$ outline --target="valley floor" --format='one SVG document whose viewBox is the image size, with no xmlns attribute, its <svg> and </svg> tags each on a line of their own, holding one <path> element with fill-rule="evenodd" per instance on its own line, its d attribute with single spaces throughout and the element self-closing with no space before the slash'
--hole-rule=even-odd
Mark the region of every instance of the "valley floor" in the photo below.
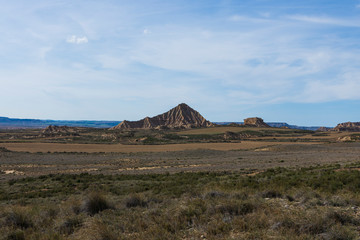
<svg viewBox="0 0 360 240">
<path fill-rule="evenodd" d="M 276 167 L 290 167 L 295 168 L 321 164 L 345 164 L 353 162 L 360 161 L 360 143 L 303 144 L 299 143 L 293 144 L 267 144 L 261 147 L 250 149 L 241 149 L 224 151 L 207 149 L 198 149 L 179 151 L 139 152 L 122 153 L 106 152 L 91 153 L 85 152 L 60 152 L 50 153 L 36 152 L 32 153 L 22 152 L 0 152 L 0 179 L 5 180 L 30 176 L 37 176 L 49 174 L 74 174 L 81 173 L 104 174 L 132 174 L 165 173 L 207 171 L 239 171 L 247 174 L 266 170 L 266 169 Z M 146 146 L 147 147 L 161 147 L 164 145 Z M 65 147 L 71 144 L 59 144 Z M 135 147 L 144 147 L 142 146 L 132 146 Z"/>
</svg>

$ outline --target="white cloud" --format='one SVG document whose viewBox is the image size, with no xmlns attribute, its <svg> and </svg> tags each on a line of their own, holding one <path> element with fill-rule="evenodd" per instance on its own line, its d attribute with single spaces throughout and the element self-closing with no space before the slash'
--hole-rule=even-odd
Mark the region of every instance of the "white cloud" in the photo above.
<svg viewBox="0 0 360 240">
<path fill-rule="evenodd" d="M 270 22 L 270 19 L 268 19 L 268 16 L 266 16 L 259 14 L 264 18 L 251 17 L 239 15 L 233 15 L 227 19 L 233 22 L 244 22 L 261 23 L 265 23 Z"/>
<path fill-rule="evenodd" d="M 292 16 L 287 16 L 288 19 L 305 22 L 311 23 L 322 24 L 334 25 L 338 26 L 349 27 L 360 27 L 360 23 L 359 19 L 343 19 L 327 17 L 317 16 L 297 15 L 290 15 Z"/>
<path fill-rule="evenodd" d="M 359 53 L 355 50 L 349 51 L 346 44 L 342 45 L 341 38 L 314 33 L 313 29 L 307 29 L 308 24 L 286 20 L 280 21 L 274 26 L 269 20 L 268 24 L 260 23 L 249 24 L 249 28 L 244 29 L 240 32 L 236 31 L 219 31 L 211 28 L 211 38 L 203 35 L 204 30 L 190 27 L 184 28 L 177 26 L 166 26 L 155 30 L 160 33 L 167 33 L 160 36 L 153 35 L 146 39 L 138 42 L 131 52 L 132 59 L 145 65 L 177 72 L 184 72 L 200 76 L 206 84 L 216 85 L 219 91 L 224 91 L 228 93 L 228 97 L 235 101 L 239 100 L 243 103 L 286 102 L 292 101 L 299 102 L 321 102 L 325 99 L 329 101 L 347 99 L 360 99 L 356 94 L 346 94 L 346 90 L 357 89 L 354 82 L 347 80 L 343 90 L 337 94 L 333 94 L 337 86 L 346 80 L 343 75 L 345 68 L 353 68 L 348 72 L 353 72 L 359 65 L 357 60 Z M 331 84 L 334 76 L 339 76 L 338 85 Z M 330 84 L 328 91 L 321 91 L 320 86 L 327 86 Z M 317 80 L 322 84 L 314 85 L 306 83 Z M 330 99 L 325 97 L 326 92 L 332 92 Z M 251 23 L 252 19 L 241 18 L 247 23 Z M 332 47 L 332 43 L 337 43 L 336 47 Z M 318 97 L 310 97 L 311 93 Z"/>
<path fill-rule="evenodd" d="M 77 35 L 73 35 L 69 37 L 68 37 L 66 41 L 69 43 L 77 44 L 81 44 L 88 43 L 88 38 L 86 36 L 80 37 L 75 36 Z"/>
<path fill-rule="evenodd" d="M 360 8 L 360 4 L 359 4 L 355 6 L 357 7 L 355 8 Z"/>
<path fill-rule="evenodd" d="M 145 35 L 151 34 L 151 31 L 148 29 L 144 29 L 143 32 L 144 36 Z"/>
<path fill-rule="evenodd" d="M 360 73 L 358 70 L 349 70 L 351 71 L 336 76 L 332 79 L 322 80 L 316 80 L 310 81 L 305 85 L 304 92 L 297 96 L 293 99 L 297 102 L 304 102 L 308 103 L 319 102 L 325 102 L 337 100 L 359 100 L 358 90 L 360 87 L 360 78 L 358 77 Z"/>
</svg>

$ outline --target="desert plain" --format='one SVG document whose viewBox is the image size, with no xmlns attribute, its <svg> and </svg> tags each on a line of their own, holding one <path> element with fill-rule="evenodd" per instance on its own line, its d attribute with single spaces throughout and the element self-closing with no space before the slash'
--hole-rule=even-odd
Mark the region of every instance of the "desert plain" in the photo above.
<svg viewBox="0 0 360 240">
<path fill-rule="evenodd" d="M 360 219 L 360 132 L 336 131 L 313 131 L 297 129 L 246 126 L 242 125 L 218 126 L 202 128 L 177 129 L 111 129 L 50 127 L 46 129 L 16 129 L 0 131 L 0 239 L 358 239 Z"/>
<path fill-rule="evenodd" d="M 233 127 L 219 126 L 212 128 L 170 131 L 148 131 L 140 130 L 133 136 L 125 140 L 102 139 L 105 135 L 98 130 L 86 129 L 77 136 L 57 136 L 49 137 L 41 136 L 42 130 L 11 130 L 11 139 L 7 139 L 9 132 L 4 131 L 0 132 L 0 147 L 7 150 L 1 153 L 0 171 L 2 171 L 2 179 L 60 173 L 80 173 L 85 172 L 109 174 L 125 174 L 158 173 L 189 171 L 231 171 L 256 172 L 275 167 L 302 167 L 321 164 L 342 164 L 360 161 L 360 144 L 354 141 L 342 141 L 343 138 L 350 135 L 357 136 L 357 132 L 317 132 L 288 129 L 277 129 L 246 127 Z M 247 137 L 240 140 L 226 140 L 223 135 L 229 132 L 240 134 L 247 133 Z M 144 143 L 144 138 L 153 138 L 150 144 Z M 126 136 L 130 134 L 126 131 L 118 134 Z"/>
</svg>

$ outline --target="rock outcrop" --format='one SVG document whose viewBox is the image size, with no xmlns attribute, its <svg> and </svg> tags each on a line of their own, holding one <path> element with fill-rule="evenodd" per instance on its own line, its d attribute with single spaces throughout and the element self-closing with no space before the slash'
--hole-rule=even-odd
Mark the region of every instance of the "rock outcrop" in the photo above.
<svg viewBox="0 0 360 240">
<path fill-rule="evenodd" d="M 320 127 L 315 131 L 322 132 L 326 132 L 331 130 L 331 128 L 325 127 Z"/>
<path fill-rule="evenodd" d="M 332 129 L 335 131 L 343 131 L 356 132 L 360 132 L 360 122 L 344 122 L 346 123 L 342 123 L 338 124 L 335 128 Z"/>
<path fill-rule="evenodd" d="M 79 135 L 78 131 L 79 129 L 75 127 L 61 126 L 50 125 L 42 131 L 41 136 L 44 137 L 63 136 L 77 136 Z"/>
<path fill-rule="evenodd" d="M 206 120 L 201 114 L 190 107 L 187 104 L 183 103 L 177 106 L 169 111 L 151 118 L 147 117 L 141 120 L 137 121 L 128 121 L 126 120 L 114 127 L 109 130 L 124 129 L 152 129 L 175 128 L 184 128 L 205 127 L 209 127 L 214 126 L 214 124 Z"/>
<path fill-rule="evenodd" d="M 354 134 L 356 135 L 343 136 L 338 138 L 337 141 L 340 142 L 353 142 L 360 141 L 360 135 Z"/>
<path fill-rule="evenodd" d="M 260 127 L 270 127 L 269 125 L 264 122 L 262 118 L 254 117 L 252 118 L 250 118 L 244 119 L 244 124 L 245 126 Z"/>
</svg>

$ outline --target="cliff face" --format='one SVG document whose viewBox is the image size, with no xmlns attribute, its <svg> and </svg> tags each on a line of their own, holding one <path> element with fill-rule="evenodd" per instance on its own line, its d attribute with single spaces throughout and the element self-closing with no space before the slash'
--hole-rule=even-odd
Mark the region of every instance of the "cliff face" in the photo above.
<svg viewBox="0 0 360 240">
<path fill-rule="evenodd" d="M 262 127 L 271 127 L 263 121 L 263 119 L 256 117 L 252 117 L 254 118 L 250 118 L 244 119 L 244 124 L 245 126 Z"/>
<path fill-rule="evenodd" d="M 346 123 L 341 123 L 336 126 L 333 130 L 336 131 L 342 131 L 359 132 L 360 130 L 360 122 L 344 122 Z"/>
<path fill-rule="evenodd" d="M 112 128 L 112 130 L 119 129 L 129 129 L 136 128 L 143 129 L 166 128 L 181 128 L 204 127 L 209 127 L 214 126 L 214 124 L 206 120 L 201 114 L 190 107 L 183 103 L 168 111 L 164 113 L 151 118 L 147 117 L 141 120 L 137 121 L 124 121 L 118 125 Z"/>
</svg>

